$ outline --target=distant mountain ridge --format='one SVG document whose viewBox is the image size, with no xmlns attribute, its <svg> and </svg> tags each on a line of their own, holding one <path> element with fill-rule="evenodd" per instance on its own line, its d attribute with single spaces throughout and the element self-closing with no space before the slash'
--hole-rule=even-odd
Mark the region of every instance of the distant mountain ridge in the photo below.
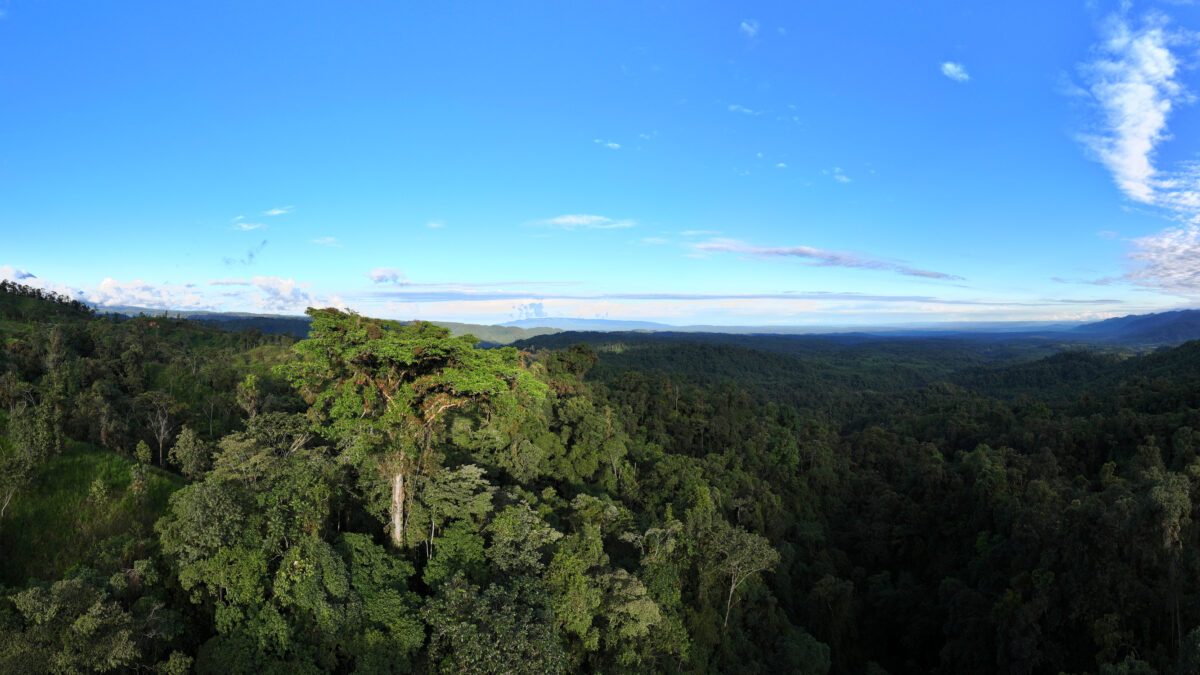
<svg viewBox="0 0 1200 675">
<path fill-rule="evenodd" d="M 1128 343 L 1134 342 L 1155 343 L 1178 343 L 1200 338 L 1200 310 L 1192 309 L 1185 309 L 1159 313 L 1140 315 L 1130 315 L 1105 320 L 1077 327 L 1072 332 Z"/>
<path fill-rule="evenodd" d="M 1045 340 L 1078 344 L 1107 344 L 1133 346 L 1174 345 L 1200 338 L 1200 309 L 1182 309 L 1166 312 L 1118 317 L 1090 323 L 1038 322 L 999 322 L 927 324 L 923 325 L 866 327 L 673 325 L 649 321 L 560 317 L 528 318 L 492 325 L 433 321 L 458 335 L 471 334 L 488 344 L 505 344 L 564 332 L 692 334 L 821 336 L 841 342 L 890 338 L 955 338 L 1001 342 L 1016 340 Z M 307 336 L 309 321 L 307 316 L 187 310 L 167 310 L 136 307 L 95 307 L 101 313 L 168 315 L 207 323 L 231 330 L 256 329 L 265 333 L 288 334 L 302 338 Z"/>
</svg>

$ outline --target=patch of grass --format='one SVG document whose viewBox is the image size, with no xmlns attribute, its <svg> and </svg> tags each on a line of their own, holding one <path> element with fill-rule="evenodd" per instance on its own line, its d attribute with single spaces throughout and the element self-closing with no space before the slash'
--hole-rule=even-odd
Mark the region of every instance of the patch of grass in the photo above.
<svg viewBox="0 0 1200 675">
<path fill-rule="evenodd" d="M 33 484 L 16 496 L 0 524 L 0 583 L 21 587 L 33 579 L 56 580 L 70 567 L 81 564 L 130 563 L 125 558 L 137 553 L 143 541 L 152 534 L 154 523 L 166 508 L 170 494 L 185 484 L 183 479 L 154 467 L 150 467 L 148 490 L 138 505 L 129 489 L 132 459 L 85 444 L 72 442 L 66 451 L 43 466 Z M 98 477 L 107 484 L 107 496 L 97 503 L 89 500 L 90 487 Z"/>
</svg>

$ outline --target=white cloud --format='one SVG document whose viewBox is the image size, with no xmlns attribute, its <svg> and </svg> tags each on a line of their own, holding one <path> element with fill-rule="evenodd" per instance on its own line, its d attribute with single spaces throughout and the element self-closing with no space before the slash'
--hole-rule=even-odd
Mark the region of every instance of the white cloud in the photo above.
<svg viewBox="0 0 1200 675">
<path fill-rule="evenodd" d="M 1155 288 L 1171 293 L 1200 297 L 1200 226 L 1189 224 L 1176 228 L 1171 228 L 1156 234 L 1132 240 L 1136 250 L 1128 256 L 1136 266 L 1128 275 L 1128 279 L 1137 285 Z"/>
<path fill-rule="evenodd" d="M 620 144 L 615 142 L 609 141 L 603 139 L 595 138 L 594 143 L 601 145 L 606 148 L 614 150 L 618 150 L 622 147 Z"/>
<path fill-rule="evenodd" d="M 1168 29 L 1168 18 L 1154 12 L 1135 25 L 1123 13 L 1109 17 L 1091 61 L 1080 66 L 1097 118 L 1094 132 L 1080 137 L 1089 152 L 1110 171 L 1118 188 L 1127 198 L 1162 210 L 1163 215 L 1182 224 L 1148 236 L 1132 239 L 1131 270 L 1119 280 L 1173 294 L 1200 296 L 1200 162 L 1184 162 L 1165 170 L 1156 165 L 1156 153 L 1161 145 L 1172 138 L 1167 124 L 1176 107 L 1193 100 L 1181 81 L 1181 73 L 1195 64 L 1183 61 L 1180 53 L 1190 53 L 1199 41 L 1195 33 Z M 1105 238 L 1115 237 L 1115 233 L 1097 233 Z"/>
<path fill-rule="evenodd" d="M 754 38 L 757 34 L 759 32 L 760 26 L 759 22 L 753 19 L 746 19 L 741 22 L 739 26 L 739 31 L 744 35 L 750 38 Z"/>
<path fill-rule="evenodd" d="M 1177 77 L 1181 65 L 1179 59 L 1171 50 L 1171 46 L 1195 41 L 1181 33 L 1171 33 L 1166 28 L 1166 18 L 1153 14 L 1138 28 L 1133 28 L 1124 16 L 1110 17 L 1100 43 L 1095 48 L 1096 58 L 1081 67 L 1088 84 L 1088 90 L 1100 115 L 1097 133 L 1082 137 L 1086 147 L 1110 170 L 1120 190 L 1133 200 L 1148 204 L 1171 206 L 1178 192 L 1194 192 L 1194 183 L 1189 188 L 1186 176 L 1161 177 L 1154 165 L 1154 154 L 1158 145 L 1168 138 L 1167 121 L 1175 105 L 1187 101 L 1187 94 Z"/>
<path fill-rule="evenodd" d="M 787 163 L 780 162 L 775 165 L 775 168 L 783 169 L 788 167 Z"/>
<path fill-rule="evenodd" d="M 217 303 L 187 285 L 165 284 L 158 284 L 137 280 L 123 282 L 110 278 L 105 278 L 94 290 L 84 291 L 83 296 L 86 300 L 102 307 L 132 306 L 154 309 L 215 309 Z"/>
<path fill-rule="evenodd" d="M 399 269 L 391 267 L 379 267 L 372 270 L 366 275 L 370 280 L 377 284 L 382 283 L 391 283 L 402 284 L 407 283 L 404 275 Z"/>
<path fill-rule="evenodd" d="M 240 231 L 251 231 L 261 229 L 266 229 L 269 227 L 265 224 L 260 223 L 234 222 L 233 229 Z"/>
<path fill-rule="evenodd" d="M 26 270 L 6 265 L 0 265 L 0 279 L 13 280 L 25 285 L 51 291 L 102 307 L 131 306 L 152 309 L 216 309 L 219 303 L 197 291 L 192 284 L 157 284 L 140 280 L 120 281 L 107 277 L 94 288 L 79 289 L 37 277 Z"/>
<path fill-rule="evenodd" d="M 582 229 L 616 229 L 633 227 L 636 223 L 631 220 L 615 220 L 604 216 L 585 214 L 567 214 L 538 222 L 537 224 L 569 230 Z"/>
<path fill-rule="evenodd" d="M 735 239 L 713 239 L 706 242 L 692 244 L 692 249 L 699 254 L 728 253 L 766 259 L 775 258 L 791 258 L 798 259 L 810 265 L 824 267 L 838 267 L 890 271 L 903 275 L 933 279 L 962 280 L 960 276 L 914 268 L 898 262 L 868 257 L 858 253 L 833 251 L 805 246 L 781 247 L 765 247 L 752 245 Z"/>
<path fill-rule="evenodd" d="M 0 265 L 0 279 L 20 282 L 29 286 L 29 280 L 37 279 L 36 275 L 31 273 L 26 270 L 7 265 Z"/>
<path fill-rule="evenodd" d="M 311 240 L 312 243 L 328 247 L 342 247 L 342 244 L 338 242 L 337 238 L 333 237 L 322 237 Z"/>
<path fill-rule="evenodd" d="M 63 284 L 41 278 L 25 269 L 9 265 L 0 265 L 0 279 L 16 282 L 22 285 L 58 293 L 58 294 L 82 300 L 88 300 L 81 291 Z"/>
<path fill-rule="evenodd" d="M 513 306 L 513 313 L 512 318 L 518 320 L 522 319 L 545 318 L 547 315 L 545 311 L 543 302 L 538 302 L 533 301 Z"/>
<path fill-rule="evenodd" d="M 845 175 L 842 168 L 838 167 L 833 167 L 835 168 L 823 170 L 822 173 L 832 177 L 832 179 L 840 183 L 848 183 L 852 182 L 852 179 Z"/>
<path fill-rule="evenodd" d="M 762 111 L 757 111 L 738 104 L 732 104 L 727 106 L 728 111 L 754 116 L 762 115 Z"/>
<path fill-rule="evenodd" d="M 285 206 L 283 207 L 279 207 L 273 208 L 263 212 L 263 215 L 270 216 L 279 216 L 291 213 L 295 206 Z"/>
<path fill-rule="evenodd" d="M 959 63 L 946 61 L 942 63 L 940 67 L 943 75 L 956 82 L 963 83 L 970 81 L 970 77 L 963 65 Z"/>
<path fill-rule="evenodd" d="M 426 227 L 433 229 L 439 229 L 444 227 L 446 225 L 440 221 L 431 221 L 426 223 Z"/>
<path fill-rule="evenodd" d="M 207 285 L 216 286 L 244 286 L 256 289 L 259 293 L 250 300 L 256 308 L 266 311 L 300 312 L 308 307 L 322 305 L 306 288 L 312 284 L 276 277 L 255 276 L 249 279 L 232 279 L 210 280 Z"/>
</svg>

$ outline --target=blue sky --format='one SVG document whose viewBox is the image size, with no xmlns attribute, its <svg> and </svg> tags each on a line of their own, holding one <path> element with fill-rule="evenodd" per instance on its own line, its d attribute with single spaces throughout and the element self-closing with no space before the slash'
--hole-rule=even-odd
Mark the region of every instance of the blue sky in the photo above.
<svg viewBox="0 0 1200 675">
<path fill-rule="evenodd" d="M 811 7 L 783 3 L 157 3 L 0 0 L 0 275 L 111 305 L 295 313 L 310 305 L 338 305 L 376 316 L 493 322 L 540 316 L 652 320 L 678 324 L 860 325 L 917 322 L 1088 319 L 1198 305 L 1200 297 L 1200 105 L 1200 7 L 1177 3 L 825 3 Z"/>
</svg>

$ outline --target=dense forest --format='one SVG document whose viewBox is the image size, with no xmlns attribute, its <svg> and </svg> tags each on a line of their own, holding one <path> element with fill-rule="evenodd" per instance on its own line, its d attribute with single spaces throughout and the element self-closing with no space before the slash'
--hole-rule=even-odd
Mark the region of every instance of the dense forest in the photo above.
<svg viewBox="0 0 1200 675">
<path fill-rule="evenodd" d="M 928 340 L 825 343 L 780 337 L 724 341 L 558 333 L 495 349 L 431 324 L 378 320 L 330 309 L 311 309 L 309 338 L 227 329 L 181 318 L 100 316 L 70 299 L 6 283 L 0 296 L 0 672 L 725 673 L 1200 673 L 1200 522 L 1190 493 L 1200 484 L 1200 341 L 1146 352 Z"/>
</svg>

